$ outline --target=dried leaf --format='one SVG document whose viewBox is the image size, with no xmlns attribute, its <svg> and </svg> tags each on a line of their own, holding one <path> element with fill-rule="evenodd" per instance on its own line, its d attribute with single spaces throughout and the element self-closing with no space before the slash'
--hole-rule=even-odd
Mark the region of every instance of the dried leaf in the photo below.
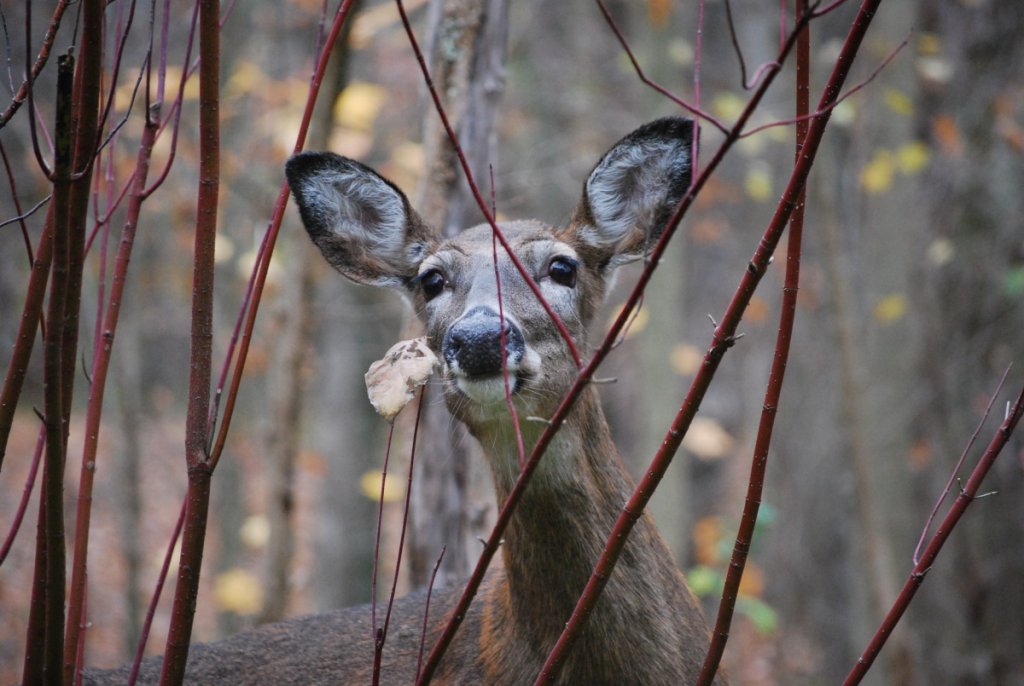
<svg viewBox="0 0 1024 686">
<path fill-rule="evenodd" d="M 365 375 L 365 380 L 369 399 L 375 410 L 389 422 L 413 399 L 415 390 L 427 382 L 439 364 L 437 357 L 430 349 L 424 337 L 399 342 L 389 349 L 384 358 L 373 363 Z"/>
</svg>

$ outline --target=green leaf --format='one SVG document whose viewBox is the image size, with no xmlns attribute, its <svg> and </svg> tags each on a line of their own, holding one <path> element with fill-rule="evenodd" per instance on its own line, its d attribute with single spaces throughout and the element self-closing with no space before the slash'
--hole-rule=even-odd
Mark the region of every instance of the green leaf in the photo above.
<svg viewBox="0 0 1024 686">
<path fill-rule="evenodd" d="M 759 632 L 763 634 L 774 632 L 778 626 L 777 614 L 773 608 L 763 601 L 759 599 L 746 596 L 742 596 L 737 599 L 737 611 L 748 618 Z"/>
</svg>

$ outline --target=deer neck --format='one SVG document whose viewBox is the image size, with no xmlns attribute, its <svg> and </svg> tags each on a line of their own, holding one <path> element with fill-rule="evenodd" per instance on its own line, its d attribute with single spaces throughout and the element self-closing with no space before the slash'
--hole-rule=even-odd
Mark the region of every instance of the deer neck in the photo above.
<svg viewBox="0 0 1024 686">
<path fill-rule="evenodd" d="M 584 587 L 623 506 L 634 486 L 624 469 L 593 389 L 587 389 L 546 451 L 507 528 L 503 544 L 504 581 L 507 585 L 507 610 L 516 626 L 528 627 L 546 640 L 557 637 Z M 669 579 L 673 585 L 678 577 L 671 556 L 646 515 L 637 524 L 613 578 Z M 514 432 L 503 425 L 490 431 L 475 432 L 487 451 L 493 469 L 499 505 L 504 502 L 520 471 Z M 598 612 L 630 612 L 629 608 L 636 608 L 637 599 L 618 596 L 636 595 L 636 586 L 618 581 L 609 585 L 598 606 Z M 522 436 L 528 454 L 545 427 L 534 422 L 522 421 Z"/>
</svg>

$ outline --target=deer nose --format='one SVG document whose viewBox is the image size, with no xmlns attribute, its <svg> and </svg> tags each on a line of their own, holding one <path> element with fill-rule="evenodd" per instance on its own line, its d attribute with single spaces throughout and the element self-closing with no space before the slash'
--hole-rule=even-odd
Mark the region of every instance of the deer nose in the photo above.
<svg viewBox="0 0 1024 686">
<path fill-rule="evenodd" d="M 449 328 L 442 343 L 442 351 L 447 364 L 458 373 L 471 377 L 501 374 L 503 370 L 502 339 L 504 330 L 504 341 L 507 367 L 512 371 L 516 369 L 525 351 L 525 342 L 519 327 L 507 319 L 502 319 L 491 307 L 477 306 L 469 311 Z"/>
</svg>

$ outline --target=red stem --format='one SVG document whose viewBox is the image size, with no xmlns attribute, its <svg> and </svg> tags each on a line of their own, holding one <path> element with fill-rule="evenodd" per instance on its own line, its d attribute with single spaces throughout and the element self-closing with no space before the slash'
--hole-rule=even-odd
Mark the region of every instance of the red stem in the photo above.
<svg viewBox="0 0 1024 686">
<path fill-rule="evenodd" d="M 29 76 L 22 84 L 9 105 L 0 116 L 0 129 L 2 129 L 26 100 L 32 83 L 38 76 L 47 63 L 58 30 L 64 13 L 70 3 L 70 0 L 60 0 L 56 5 L 38 54 L 32 66 Z M 27 6 L 27 10 L 31 10 L 31 6 Z M 30 40 L 30 36 L 26 36 L 26 40 Z"/>
<path fill-rule="evenodd" d="M 42 312 L 53 254 L 54 205 L 51 201 L 48 209 L 43 231 L 36 249 L 16 339 L 0 396 L 0 470 L 3 463 L 17 405 L 26 376 L 38 329 L 44 329 Z"/>
<path fill-rule="evenodd" d="M 85 618 L 83 610 L 93 487 L 107 376 L 127 278 L 127 273 L 142 204 L 144 200 L 143 191 L 148 173 L 151 153 L 156 138 L 157 126 L 155 122 L 148 122 L 143 130 L 133 180 L 132 191 L 115 260 L 115 265 L 104 317 L 96 332 L 99 341 L 93 362 L 83 438 L 83 447 L 76 518 L 74 557 L 68 609 L 68 619 L 65 639 L 66 651 L 79 644 L 79 633 Z"/>
<path fill-rule="evenodd" d="M 982 482 L 1019 422 L 1024 411 L 1024 388 L 1015 401 L 960 493 L 936 531 L 918 562 L 914 566 L 896 600 L 860 657 L 843 682 L 843 686 L 854 686 L 861 682 L 904 613 L 933 565 L 944 544 L 966 510 L 976 497 Z"/>
<path fill-rule="evenodd" d="M 53 684 L 61 679 L 62 644 L 64 620 L 65 562 L 65 536 L 63 526 L 63 477 L 65 449 L 63 343 L 71 254 L 70 221 L 68 206 L 70 201 L 73 139 L 72 114 L 74 58 L 63 54 L 58 60 L 53 191 L 54 205 L 57 209 L 54 225 L 54 256 L 47 313 L 48 327 L 44 342 L 44 393 L 46 448 L 43 469 L 43 499 L 41 503 L 45 524 L 42 542 L 44 570 L 37 570 L 33 593 L 41 592 L 45 609 L 43 616 L 43 645 L 27 644 L 28 653 L 42 649 L 41 678 Z"/>
<path fill-rule="evenodd" d="M 45 425 L 39 431 L 37 443 L 27 477 L 24 485 L 21 499 L 13 517 L 10 528 L 2 546 L 0 546 L 0 567 L 6 558 L 21 527 L 34 486 L 45 443 Z"/>
<path fill-rule="evenodd" d="M 185 443 L 188 483 L 186 516 L 173 609 L 161 676 L 161 686 L 177 685 L 183 682 L 197 598 L 207 520 L 212 469 L 207 447 L 210 432 L 209 419 L 211 370 L 212 366 L 214 259 L 220 175 L 219 76 L 220 65 L 219 6 L 218 0 L 200 0 L 199 11 L 200 92 L 199 97 L 199 176 L 194 261 L 189 388 Z"/>
<path fill-rule="evenodd" d="M 608 537 L 605 548 L 561 636 L 549 655 L 536 683 L 553 680 L 562 658 L 577 638 L 612 572 L 628 536 L 668 467 L 700 406 L 705 393 L 726 351 L 735 341 L 735 331 L 788 221 L 800 200 L 801 194 L 829 118 L 824 115 L 812 121 L 785 191 L 732 300 L 716 330 L 704 360 L 662 444 L 627 503 Z M 880 0 L 865 0 L 851 27 L 844 46 L 822 95 L 820 109 L 833 100 L 839 92 Z M 798 22 L 785 46 L 790 46 L 809 19 L 806 13 Z M 777 68 L 769 73 L 758 92 L 762 92 L 778 72 Z"/>
<path fill-rule="evenodd" d="M 729 635 L 740 585 L 753 538 L 761 501 L 770 445 L 788 361 L 796 312 L 806 191 L 805 187 L 800 190 L 798 203 L 792 214 L 788 236 L 786 271 L 776 344 L 753 453 L 746 499 L 723 589 L 716 622 L 698 681 L 698 686 L 709 686 L 717 672 Z M 796 116 L 801 118 L 809 112 L 810 32 L 808 25 L 799 33 L 796 52 Z M 808 120 L 802 118 L 796 127 L 796 153 L 798 157 L 807 136 Z M 796 0 L 798 17 L 807 14 L 807 0 Z"/>
</svg>

